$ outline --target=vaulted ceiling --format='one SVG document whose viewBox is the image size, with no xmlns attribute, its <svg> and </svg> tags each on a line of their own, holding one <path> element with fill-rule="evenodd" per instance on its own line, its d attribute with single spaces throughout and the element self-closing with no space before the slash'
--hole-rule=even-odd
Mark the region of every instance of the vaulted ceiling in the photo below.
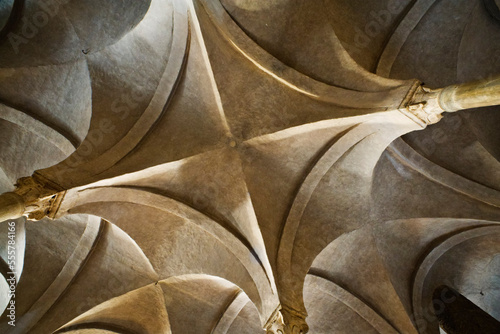
<svg viewBox="0 0 500 334">
<path fill-rule="evenodd" d="M 439 334 L 439 320 L 432 306 L 435 290 L 446 284 L 500 322 L 500 113 L 498 91 L 500 67 L 500 9 L 496 0 L 332 0 L 316 1 L 294 0 L 5 0 L 0 5 L 0 193 L 15 192 L 22 198 L 25 217 L 15 219 L 15 298 L 9 295 L 9 222 L 0 223 L 0 301 L 2 333 L 184 333 L 414 333 Z M 427 88 L 435 89 L 485 79 L 493 93 L 486 107 L 423 117 L 412 108 L 419 95 L 434 97 Z M 13 299 L 16 306 L 14 327 L 7 307 Z"/>
</svg>

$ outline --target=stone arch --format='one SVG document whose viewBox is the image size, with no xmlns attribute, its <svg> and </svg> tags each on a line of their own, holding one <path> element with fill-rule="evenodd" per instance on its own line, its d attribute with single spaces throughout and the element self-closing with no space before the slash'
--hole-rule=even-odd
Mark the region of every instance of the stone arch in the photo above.
<svg viewBox="0 0 500 334">
<path fill-rule="evenodd" d="M 170 277 L 129 292 L 125 294 L 103 302 L 59 328 L 55 333 L 85 333 L 86 331 L 97 330 L 121 333 L 147 334 L 152 333 L 240 333 L 244 332 L 263 333 L 263 329 L 257 325 L 259 321 L 247 325 L 244 319 L 237 319 L 245 316 L 244 311 L 248 313 L 253 321 L 258 319 L 257 310 L 246 294 L 238 287 L 232 283 L 219 277 L 202 274 L 190 274 Z M 237 320 L 244 322 L 238 325 Z M 255 310 L 249 313 L 247 309 Z"/>
<path fill-rule="evenodd" d="M 112 224 L 96 216 L 82 215 L 69 215 L 53 221 L 46 219 L 35 223 L 27 222 L 27 246 L 26 267 L 17 285 L 16 302 L 16 327 L 7 326 L 6 322 L 2 321 L 2 331 L 9 333 L 27 332 L 31 330 L 44 332 L 53 331 L 73 318 L 100 303 L 129 291 L 157 281 L 157 274 L 140 248 L 126 233 Z M 44 266 L 36 262 L 41 256 L 50 260 Z M 118 255 L 121 261 L 114 261 Z M 6 317 L 5 311 L 2 320 Z M 66 236 L 62 240 L 61 235 Z"/>
<path fill-rule="evenodd" d="M 498 319 L 500 315 L 494 310 L 498 309 L 498 297 L 500 293 L 495 287 L 498 279 L 497 275 L 488 275 L 489 270 L 495 271 L 494 266 L 498 266 L 498 260 L 494 261 L 500 253 L 497 241 L 500 229 L 497 223 L 487 226 L 480 226 L 457 233 L 446 238 L 425 255 L 414 276 L 412 289 L 413 317 L 416 326 L 420 333 L 438 333 L 438 322 L 433 307 L 433 299 L 435 291 L 442 291 L 441 287 L 445 285 L 470 299 L 482 308 Z"/>
<path fill-rule="evenodd" d="M 433 304 L 434 312 L 439 321 L 440 326 L 447 334 L 476 333 L 494 334 L 500 332 L 500 322 L 472 302 L 454 289 L 444 285 L 436 288 L 433 294 Z"/>
<path fill-rule="evenodd" d="M 135 240 L 153 264 L 161 279 L 172 276 L 177 276 L 188 273 L 206 274 L 221 277 L 241 287 L 254 303 L 259 311 L 263 327 L 279 304 L 273 278 L 268 275 L 261 261 L 257 255 L 246 242 L 223 227 L 215 220 L 179 201 L 147 190 L 123 187 L 96 187 L 85 189 L 74 189 L 70 192 L 79 193 L 76 201 L 69 200 L 61 205 L 60 217 L 68 213 L 89 213 L 104 217 L 123 229 Z M 192 242 L 198 244 L 198 252 L 186 250 Z M 156 239 L 143 232 L 148 229 L 156 229 Z M 222 265 L 220 258 L 224 258 L 232 266 Z M 164 258 L 158 247 L 164 252 L 170 255 L 169 259 Z M 74 194 L 68 193 L 68 199 L 73 198 Z"/>
</svg>

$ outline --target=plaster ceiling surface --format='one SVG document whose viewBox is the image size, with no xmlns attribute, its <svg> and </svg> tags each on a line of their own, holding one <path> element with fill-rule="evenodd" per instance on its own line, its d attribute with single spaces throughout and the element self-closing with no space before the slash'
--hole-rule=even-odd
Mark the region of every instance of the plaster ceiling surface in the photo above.
<svg viewBox="0 0 500 334">
<path fill-rule="evenodd" d="M 500 278 L 498 274 L 500 250 L 500 25 L 484 0 L 316 1 L 294 0 L 86 0 L 0 1 L 0 194 L 0 216 L 9 219 L 0 224 L 0 333 L 115 333 L 152 334 L 253 333 L 282 334 L 380 333 L 437 334 L 450 327 L 432 307 L 434 291 L 445 285 L 471 301 L 499 327 Z"/>
</svg>

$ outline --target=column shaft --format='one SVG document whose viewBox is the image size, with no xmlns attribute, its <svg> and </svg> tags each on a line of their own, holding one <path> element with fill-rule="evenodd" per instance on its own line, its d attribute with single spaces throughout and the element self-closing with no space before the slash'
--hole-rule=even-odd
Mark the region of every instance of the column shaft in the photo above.
<svg viewBox="0 0 500 334">
<path fill-rule="evenodd" d="M 24 214 L 25 208 L 25 204 L 23 198 L 19 195 L 12 192 L 8 192 L 0 195 L 0 222 L 12 219 L 16 219 L 20 217 Z"/>
</svg>

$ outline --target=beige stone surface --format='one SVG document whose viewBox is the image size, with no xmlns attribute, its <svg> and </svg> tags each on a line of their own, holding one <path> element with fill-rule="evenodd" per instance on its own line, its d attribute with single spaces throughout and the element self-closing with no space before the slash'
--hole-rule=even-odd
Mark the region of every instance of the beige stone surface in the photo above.
<svg viewBox="0 0 500 334">
<path fill-rule="evenodd" d="M 500 13 L 497 0 L 389 0 L 385 1 L 229 0 L 8 0 L 0 3 L 0 222 L 0 333 L 23 333 L 272 334 L 394 333 L 435 334 L 442 332 L 438 320 L 443 318 L 435 304 L 453 302 L 443 296 L 436 302 L 434 293 L 448 286 L 500 322 L 500 109 Z M 16 305 L 14 328 L 7 307 L 12 300 Z M 12 266 L 18 281 L 8 283 Z"/>
</svg>

